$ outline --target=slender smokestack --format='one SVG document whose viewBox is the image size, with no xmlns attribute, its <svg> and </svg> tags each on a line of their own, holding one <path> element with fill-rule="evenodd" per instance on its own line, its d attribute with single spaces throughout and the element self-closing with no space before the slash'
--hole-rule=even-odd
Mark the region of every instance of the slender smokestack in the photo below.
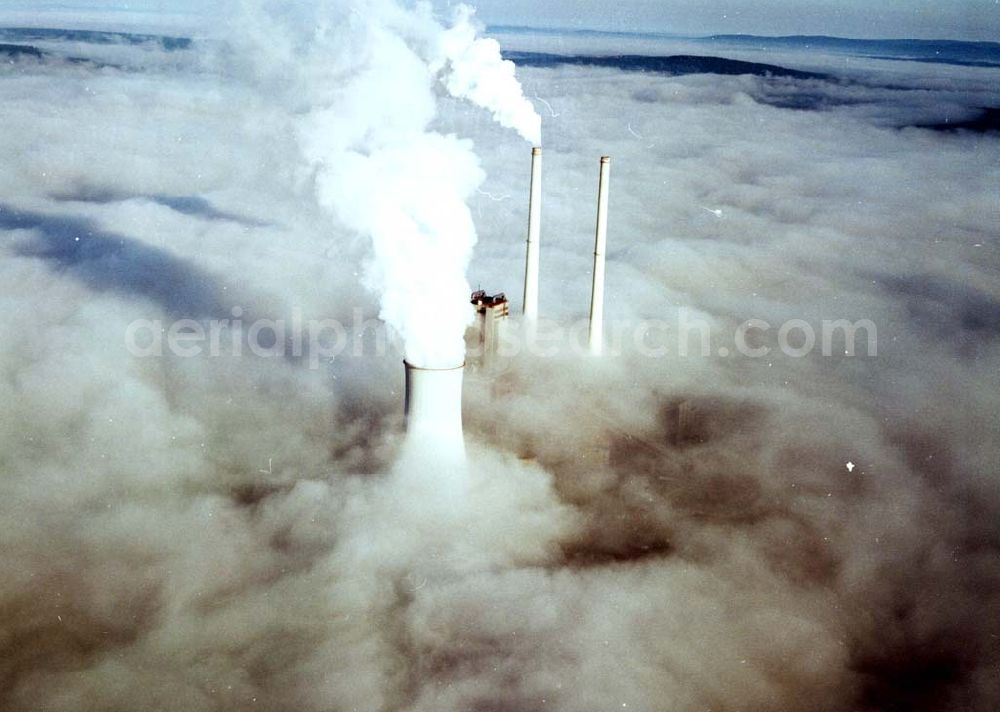
<svg viewBox="0 0 1000 712">
<path fill-rule="evenodd" d="M 538 315 L 539 246 L 540 228 L 541 192 L 541 167 L 542 159 L 540 147 L 533 147 L 532 153 L 527 244 L 523 304 L 523 313 L 527 321 L 536 322 Z"/>
<path fill-rule="evenodd" d="M 405 372 L 406 447 L 425 454 L 443 463 L 464 462 L 465 454 L 462 418 L 462 391 L 464 364 L 452 368 L 436 369 L 418 367 L 404 360 Z"/>
<path fill-rule="evenodd" d="M 590 310 L 589 349 L 592 355 L 601 355 L 603 350 L 603 317 L 605 270 L 605 257 L 607 233 L 607 214 L 610 164 L 610 156 L 601 156 L 600 163 L 598 200 L 594 256 L 592 298 Z"/>
</svg>

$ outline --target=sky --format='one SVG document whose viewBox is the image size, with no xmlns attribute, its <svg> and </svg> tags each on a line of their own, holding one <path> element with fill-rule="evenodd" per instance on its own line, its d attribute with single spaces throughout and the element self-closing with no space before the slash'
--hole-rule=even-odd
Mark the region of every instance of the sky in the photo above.
<svg viewBox="0 0 1000 712">
<path fill-rule="evenodd" d="M 861 0 L 841 0 L 837 2 L 804 2 L 800 0 L 668 0 L 629 0 L 611 4 L 595 0 L 562 1 L 542 4 L 528 0 L 482 0 L 478 5 L 480 16 L 490 23 L 511 23 L 637 32 L 666 32 L 684 34 L 742 33 L 768 35 L 799 34 L 819 34 L 858 37 L 905 37 L 983 39 L 1000 39 L 1000 4 L 992 0 L 896 0 L 892 2 L 874 3 Z"/>
<path fill-rule="evenodd" d="M 490 24 L 507 24 L 540 27 L 565 27 L 632 32 L 662 32 L 695 35 L 734 33 L 770 35 L 797 34 L 819 34 L 852 37 L 934 38 L 980 40 L 1000 40 L 1000 0 L 896 0 L 879 3 L 856 0 L 809 2 L 798 0 L 627 0 L 611 3 L 595 0 L 563 0 L 541 3 L 530 0 L 482 0 L 473 3 L 481 19 Z M 157 16 L 182 26 L 184 16 L 205 16 L 205 4 L 194 0 L 133 0 L 129 2 L 109 2 L 105 0 L 66 0 L 57 3 L 8 0 L 0 11 L 0 23 L 39 23 L 45 16 L 89 24 L 107 17 L 126 24 L 154 23 Z M 435 5 L 442 7 L 455 4 L 452 0 L 435 0 Z"/>
</svg>

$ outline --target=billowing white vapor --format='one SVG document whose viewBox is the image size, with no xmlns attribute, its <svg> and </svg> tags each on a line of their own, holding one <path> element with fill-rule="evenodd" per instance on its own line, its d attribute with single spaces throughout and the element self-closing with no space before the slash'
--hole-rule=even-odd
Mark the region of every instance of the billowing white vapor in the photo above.
<svg viewBox="0 0 1000 712">
<path fill-rule="evenodd" d="M 319 200 L 352 229 L 371 238 L 375 257 L 365 274 L 366 285 L 381 294 L 381 317 L 403 337 L 407 361 L 424 367 L 449 368 L 464 363 L 464 330 L 471 317 L 465 273 L 477 235 L 466 201 L 484 178 L 470 141 L 428 130 L 436 112 L 436 92 L 444 91 L 488 109 L 497 121 L 537 144 L 540 136 L 540 120 L 515 78 L 513 64 L 502 59 L 497 42 L 477 36 L 470 8 L 458 7 L 448 28 L 433 17 L 428 3 L 409 10 L 390 0 L 342 0 L 318 4 L 279 5 L 257 1 L 251 9 L 251 28 L 268 27 L 266 35 L 257 30 L 254 74 L 272 91 L 282 93 L 297 116 L 298 141 L 309 164 Z"/>
<path fill-rule="evenodd" d="M 502 126 L 516 130 L 525 140 L 537 145 L 541 143 L 541 118 L 531 103 L 523 94 L 521 86 L 516 78 L 514 63 L 501 57 L 500 44 L 494 39 L 477 37 L 476 29 L 472 23 L 473 9 L 462 5 L 455 9 L 452 26 L 442 34 L 439 47 L 447 61 L 443 78 L 446 87 L 453 96 L 467 99 L 490 110 L 495 120 Z"/>
</svg>

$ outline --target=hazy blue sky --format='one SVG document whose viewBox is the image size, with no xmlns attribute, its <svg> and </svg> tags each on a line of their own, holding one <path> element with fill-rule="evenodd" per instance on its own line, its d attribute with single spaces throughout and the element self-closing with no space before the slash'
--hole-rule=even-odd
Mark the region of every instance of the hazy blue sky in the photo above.
<svg viewBox="0 0 1000 712">
<path fill-rule="evenodd" d="M 776 34 L 828 34 L 850 36 L 906 37 L 950 37 L 1000 40 L 1000 2 L 993 0 L 829 0 L 821 2 L 796 0 L 622 0 L 614 3 L 603 0 L 557 0 L 551 3 L 532 0 L 481 0 L 477 5 L 483 18 L 491 22 L 543 24 L 637 31 L 660 31 L 697 34 L 729 33 Z"/>
<path fill-rule="evenodd" d="M 550 27 L 573 27 L 635 31 L 654 31 L 690 34 L 732 33 L 775 34 L 825 34 L 860 37 L 928 37 L 1000 40 L 1000 0 L 777 0 L 549 0 L 483 0 L 471 3 L 479 8 L 479 15 L 485 22 Z M 152 18 L 147 13 L 170 15 L 205 14 L 213 4 L 197 0 L 136 0 L 116 2 L 108 0 L 64 0 L 60 2 L 6 0 L 0 4 L 0 23 L 7 24 L 10 17 L 42 20 L 44 16 L 73 16 L 90 22 L 109 12 L 122 21 Z M 439 7 L 454 4 L 451 0 L 434 0 Z"/>
</svg>

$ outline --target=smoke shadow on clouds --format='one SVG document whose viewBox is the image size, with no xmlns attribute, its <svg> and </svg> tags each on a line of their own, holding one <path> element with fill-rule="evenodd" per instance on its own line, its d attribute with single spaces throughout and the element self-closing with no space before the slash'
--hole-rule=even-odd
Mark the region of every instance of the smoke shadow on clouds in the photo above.
<svg viewBox="0 0 1000 712">
<path fill-rule="evenodd" d="M 103 230 L 87 218 L 53 215 L 22 210 L 0 203 L 0 230 L 32 230 L 33 236 L 15 247 L 17 255 L 45 260 L 95 289 L 148 299 L 160 305 L 168 314 L 177 318 L 228 318 L 232 299 L 226 297 L 216 276 L 197 266 L 191 261 L 124 235 Z"/>
<path fill-rule="evenodd" d="M 236 313 L 247 326 L 259 321 L 288 321 L 277 306 L 257 308 L 262 295 L 250 293 L 222 277 L 198 266 L 194 262 L 122 234 L 102 230 L 89 218 L 45 214 L 22 210 L 0 203 L 0 230 L 31 230 L 34 234 L 14 247 L 19 256 L 41 259 L 97 291 L 109 291 L 129 297 L 149 300 L 158 305 L 169 319 L 231 322 Z M 285 363 L 301 368 L 314 368 L 321 362 L 329 362 L 329 342 L 337 338 L 323 327 L 310 323 L 302 325 L 300 335 L 293 334 L 290 327 L 277 332 L 266 327 L 254 336 L 255 344 L 269 353 L 280 354 Z M 202 211 L 224 215 L 200 197 L 162 197 L 154 202 L 170 205 L 184 214 Z M 359 402 L 357 417 L 371 405 Z M 99 195 L 89 202 L 102 202 Z M 282 347 L 277 347 L 277 339 L 282 339 Z"/>
<path fill-rule="evenodd" d="M 893 296 L 903 301 L 908 314 L 918 328 L 931 331 L 956 346 L 960 354 L 974 357 L 976 348 L 985 341 L 1000 335 L 1000 301 L 972 286 L 933 275 L 908 275 L 874 274 L 872 278 Z"/>
<path fill-rule="evenodd" d="M 101 189 L 83 188 L 76 191 L 51 195 L 54 200 L 61 202 L 80 202 L 103 205 L 122 202 L 135 199 L 146 200 L 171 209 L 181 214 L 211 221 L 224 221 L 233 222 L 246 227 L 265 227 L 274 226 L 271 222 L 241 215 L 216 208 L 211 202 L 201 196 L 193 195 L 146 194 L 140 193 L 131 194 Z"/>
</svg>

